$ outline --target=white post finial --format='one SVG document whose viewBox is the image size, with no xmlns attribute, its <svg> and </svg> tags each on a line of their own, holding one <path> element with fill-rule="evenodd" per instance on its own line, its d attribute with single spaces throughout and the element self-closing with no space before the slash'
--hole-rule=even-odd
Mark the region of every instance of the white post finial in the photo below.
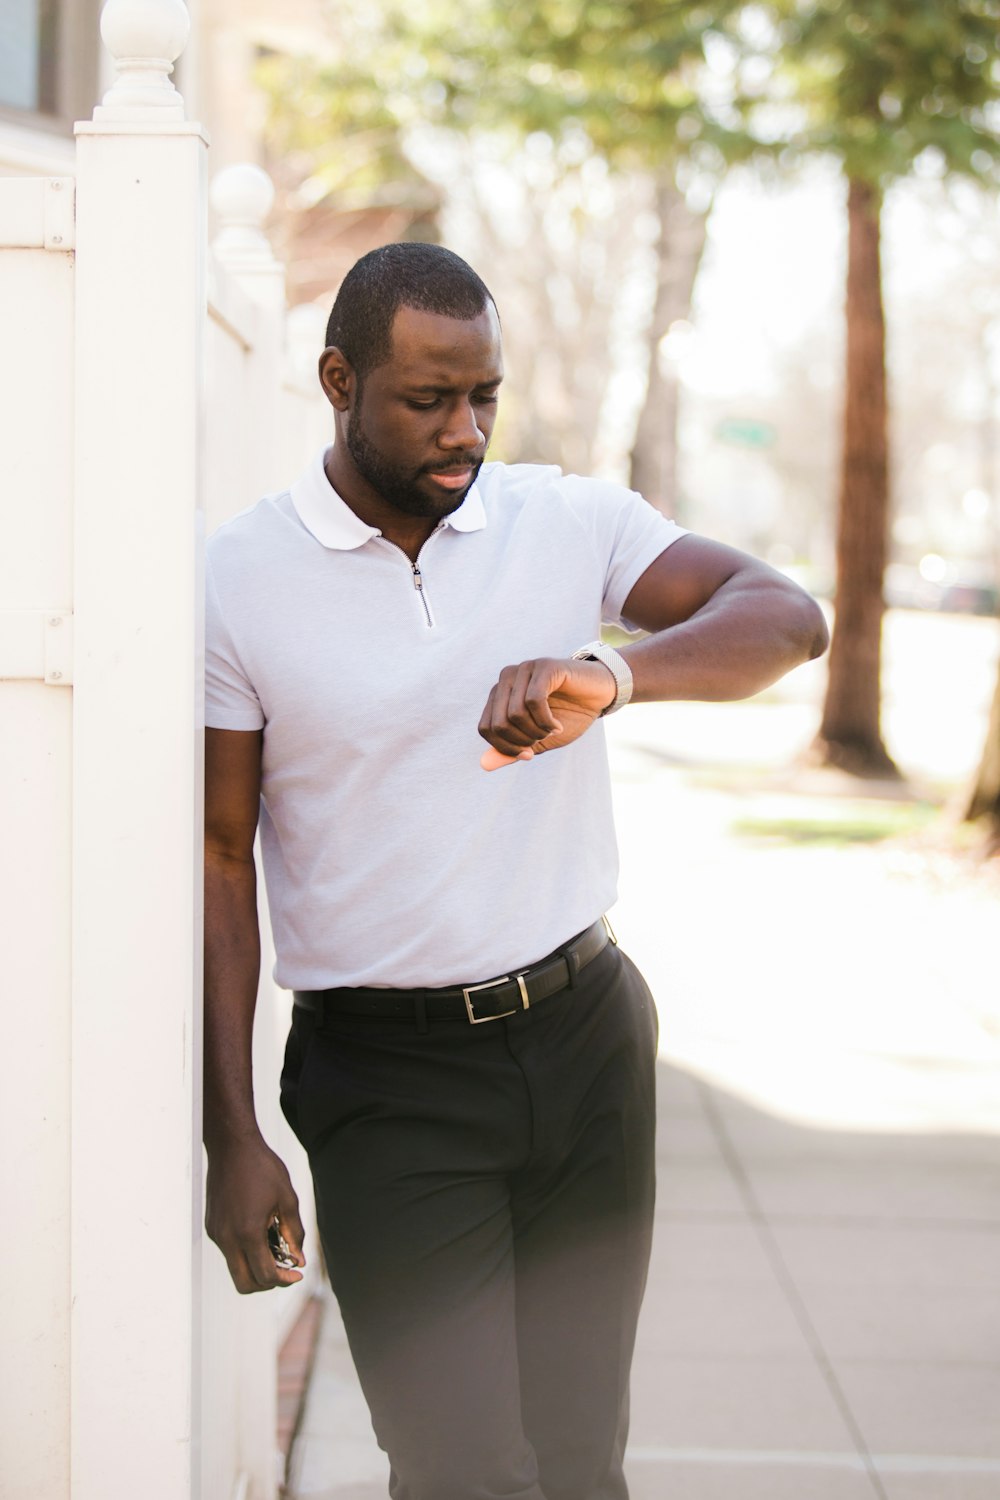
<svg viewBox="0 0 1000 1500">
<path fill-rule="evenodd" d="M 273 205 L 275 193 L 271 178 L 258 166 L 248 163 L 241 163 L 224 168 L 213 176 L 210 188 L 210 204 L 218 219 L 219 229 L 212 243 L 213 252 L 226 269 L 234 271 L 271 270 L 276 264 L 271 245 L 262 227 Z"/>
<path fill-rule="evenodd" d="M 164 119 L 184 119 L 183 99 L 170 80 L 173 64 L 184 49 L 190 32 L 190 16 L 183 0 L 107 0 L 101 15 L 101 35 L 118 68 L 118 78 L 94 112 L 94 120 Z"/>
</svg>

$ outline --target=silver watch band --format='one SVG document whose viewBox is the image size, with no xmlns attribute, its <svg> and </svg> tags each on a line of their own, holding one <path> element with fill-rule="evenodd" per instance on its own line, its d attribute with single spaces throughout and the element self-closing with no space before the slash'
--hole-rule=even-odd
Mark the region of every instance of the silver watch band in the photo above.
<svg viewBox="0 0 1000 1500">
<path fill-rule="evenodd" d="M 602 712 L 602 717 L 614 712 L 623 707 L 630 701 L 633 688 L 633 679 L 631 671 L 625 658 L 616 650 L 600 641 L 594 641 L 580 648 L 572 653 L 571 660 L 592 660 L 599 661 L 611 671 L 617 685 L 617 693 L 615 698 Z"/>
</svg>

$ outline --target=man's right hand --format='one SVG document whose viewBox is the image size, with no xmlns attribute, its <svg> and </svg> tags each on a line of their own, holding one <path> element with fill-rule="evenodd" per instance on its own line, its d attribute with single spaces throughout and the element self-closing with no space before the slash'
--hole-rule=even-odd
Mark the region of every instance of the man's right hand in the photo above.
<svg viewBox="0 0 1000 1500">
<path fill-rule="evenodd" d="M 234 1285 L 242 1295 L 301 1282 L 301 1269 L 283 1269 L 276 1264 L 268 1243 L 268 1227 L 276 1215 L 281 1232 L 298 1267 L 306 1266 L 302 1248 L 304 1233 L 298 1209 L 298 1201 L 285 1165 L 260 1137 L 256 1141 L 214 1144 L 208 1155 L 206 1231 L 225 1256 Z"/>
</svg>

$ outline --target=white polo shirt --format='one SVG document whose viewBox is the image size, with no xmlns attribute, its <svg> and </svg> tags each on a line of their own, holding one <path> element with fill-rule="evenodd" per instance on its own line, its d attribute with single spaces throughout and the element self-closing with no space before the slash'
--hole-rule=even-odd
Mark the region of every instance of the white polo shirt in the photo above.
<svg viewBox="0 0 1000 1500">
<path fill-rule="evenodd" d="M 601 621 L 618 623 L 630 589 L 655 558 L 684 533 L 634 493 L 602 481 L 566 476 L 556 467 L 486 465 L 460 507 L 432 533 L 419 554 L 419 578 L 404 552 L 358 518 L 330 486 L 323 452 L 290 491 L 268 497 L 221 527 L 207 545 L 206 725 L 228 730 L 264 730 L 260 839 L 281 985 L 292 990 L 369 985 L 409 988 L 472 983 L 527 966 L 597 919 L 616 900 L 617 858 L 604 732 L 599 722 L 569 747 L 489 774 L 481 771 L 478 720 L 502 666 L 541 656 L 565 657 L 599 635 Z"/>
</svg>

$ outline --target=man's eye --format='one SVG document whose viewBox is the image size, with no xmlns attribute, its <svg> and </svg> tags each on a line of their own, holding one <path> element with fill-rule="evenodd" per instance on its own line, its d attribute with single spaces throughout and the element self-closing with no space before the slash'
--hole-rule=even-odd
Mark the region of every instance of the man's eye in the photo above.
<svg viewBox="0 0 1000 1500">
<path fill-rule="evenodd" d="M 489 394 L 477 394 L 474 398 L 478 404 L 496 404 L 498 400 L 498 393 L 494 392 Z"/>
<path fill-rule="evenodd" d="M 408 399 L 408 404 L 412 409 L 419 410 L 430 410 L 438 405 L 438 398 L 432 398 L 427 400 Z"/>
</svg>

